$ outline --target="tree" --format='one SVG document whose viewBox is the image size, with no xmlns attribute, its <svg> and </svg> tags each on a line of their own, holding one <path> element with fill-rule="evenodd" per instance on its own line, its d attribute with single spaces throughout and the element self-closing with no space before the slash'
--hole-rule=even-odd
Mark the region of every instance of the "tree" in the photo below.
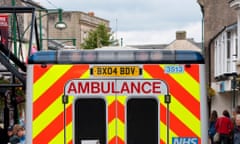
<svg viewBox="0 0 240 144">
<path fill-rule="evenodd" d="M 89 32 L 87 37 L 81 45 L 82 48 L 85 49 L 92 49 L 111 45 L 113 41 L 112 42 L 111 36 L 112 36 L 109 32 L 109 31 L 105 25 L 106 24 L 102 24 L 98 25 L 96 29 Z"/>
</svg>

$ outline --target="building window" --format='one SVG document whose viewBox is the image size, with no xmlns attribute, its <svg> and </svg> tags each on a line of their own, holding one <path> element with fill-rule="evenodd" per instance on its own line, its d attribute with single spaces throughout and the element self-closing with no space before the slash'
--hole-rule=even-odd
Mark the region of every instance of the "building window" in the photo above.
<svg viewBox="0 0 240 144">
<path fill-rule="evenodd" d="M 84 31 L 83 34 L 83 39 L 86 39 L 88 35 L 88 32 Z"/>
<path fill-rule="evenodd" d="M 219 59 L 218 57 L 219 53 L 218 44 L 218 40 L 215 40 L 215 47 L 214 58 L 215 62 L 214 63 L 214 67 L 215 77 L 218 76 L 219 72 L 219 65 L 217 65 L 217 63 Z"/>
<path fill-rule="evenodd" d="M 227 67 L 226 71 L 227 73 L 231 72 L 231 32 L 227 32 L 227 44 L 226 42 L 227 46 L 226 44 L 227 52 Z"/>
<path fill-rule="evenodd" d="M 231 49 L 231 32 L 227 32 L 227 59 L 230 59 Z"/>
<path fill-rule="evenodd" d="M 236 36 L 235 41 L 235 55 L 237 59 L 238 56 L 238 38 Z"/>
</svg>

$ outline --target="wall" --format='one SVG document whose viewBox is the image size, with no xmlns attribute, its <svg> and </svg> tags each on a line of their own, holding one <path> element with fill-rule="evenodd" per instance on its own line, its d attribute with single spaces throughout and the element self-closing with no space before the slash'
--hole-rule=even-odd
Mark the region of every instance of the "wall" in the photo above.
<svg viewBox="0 0 240 144">
<path fill-rule="evenodd" d="M 232 97 L 232 92 L 228 92 L 226 93 L 219 93 L 215 96 L 212 99 L 212 106 L 211 110 L 217 110 L 218 114 L 218 116 L 222 116 L 223 109 L 224 111 L 225 109 L 229 111 L 230 115 L 232 115 L 232 103 L 231 105 Z M 239 97 L 238 100 L 236 103 L 236 105 L 239 105 L 240 103 L 239 99 L 240 99 Z M 238 91 L 237 94 L 239 93 Z"/>
<path fill-rule="evenodd" d="M 211 81 L 213 81 L 214 67 L 213 63 L 214 59 L 214 51 L 212 47 L 210 52 L 210 54 L 208 49 L 210 41 L 210 40 L 220 32 L 224 27 L 234 23 L 237 22 L 237 16 L 235 10 L 231 9 L 229 5 L 229 0 L 199 0 L 196 2 L 198 2 L 203 11 L 204 15 L 204 46 L 205 52 L 204 50 L 206 61 L 207 79 L 207 83 L 209 80 L 209 76 L 211 77 Z M 209 64 L 209 59 L 211 59 L 211 64 Z M 209 73 L 209 66 L 211 70 L 211 73 Z M 212 43 L 211 47 L 215 46 Z M 211 55 L 209 58 L 209 54 Z"/>
<path fill-rule="evenodd" d="M 49 26 L 49 37 L 52 38 L 60 38 L 64 39 L 69 38 L 69 39 L 76 38 L 76 47 L 80 49 L 80 45 L 83 41 L 84 39 L 87 35 L 89 31 L 95 29 L 100 23 L 104 23 L 110 30 L 109 25 L 109 21 L 98 17 L 94 16 L 94 13 L 85 13 L 77 11 L 72 11 L 74 12 L 68 11 L 70 12 L 64 12 L 63 15 L 63 21 L 67 24 L 67 28 L 63 30 L 59 30 L 54 27 L 55 24 L 58 20 L 58 15 L 57 13 L 53 14 L 50 14 L 48 18 Z M 64 44 L 70 45 L 73 43 L 66 43 Z"/>
</svg>

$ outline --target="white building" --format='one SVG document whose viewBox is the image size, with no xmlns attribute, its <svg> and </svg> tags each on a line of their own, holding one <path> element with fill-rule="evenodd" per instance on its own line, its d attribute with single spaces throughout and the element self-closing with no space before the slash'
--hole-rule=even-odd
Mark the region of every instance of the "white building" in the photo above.
<svg viewBox="0 0 240 144">
<path fill-rule="evenodd" d="M 214 70 L 214 76 L 215 80 L 211 83 L 212 88 L 216 90 L 216 96 L 212 97 L 212 109 L 215 109 L 219 111 L 223 111 L 224 109 L 228 109 L 230 110 L 236 106 L 240 104 L 239 92 L 240 88 L 239 78 L 240 76 L 240 37 L 239 39 L 240 33 L 240 0 L 231 0 L 229 3 L 231 8 L 235 9 L 237 11 L 237 15 L 238 19 L 236 20 L 237 22 L 231 25 L 224 27 L 216 36 L 213 42 L 214 48 L 214 56 L 213 54 L 214 60 L 214 64 L 213 62 Z"/>
<path fill-rule="evenodd" d="M 218 111 L 223 111 L 223 109 L 231 109 L 237 105 L 240 104 L 238 101 L 237 97 L 238 93 L 238 89 L 237 88 L 233 89 L 233 82 L 235 82 L 238 74 L 240 73 L 237 69 L 237 65 L 240 60 L 240 51 L 238 48 L 238 39 L 237 28 L 237 24 L 234 24 L 223 28 L 222 30 L 217 36 L 214 41 L 214 75 L 215 81 L 212 82 L 212 87 L 216 90 L 217 94 L 212 100 L 212 109 L 222 109 Z"/>
</svg>

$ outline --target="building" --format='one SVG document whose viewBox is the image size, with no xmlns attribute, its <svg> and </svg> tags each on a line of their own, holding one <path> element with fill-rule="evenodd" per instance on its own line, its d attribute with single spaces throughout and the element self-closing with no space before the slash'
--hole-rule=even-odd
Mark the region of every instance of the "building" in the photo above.
<svg viewBox="0 0 240 144">
<path fill-rule="evenodd" d="M 206 61 L 207 77 L 207 84 L 211 92 L 211 90 L 215 91 L 213 95 L 208 92 L 209 104 L 209 110 L 215 109 L 220 113 L 225 109 L 232 110 L 235 106 L 240 104 L 239 97 L 238 99 L 239 92 L 239 88 L 238 79 L 240 73 L 239 64 L 240 59 L 239 40 L 239 23 L 238 21 L 240 16 L 239 13 L 239 0 L 215 0 L 211 1 L 205 0 L 197 0 L 202 9 L 204 26 L 204 45 Z"/>
<path fill-rule="evenodd" d="M 172 42 L 169 44 L 165 44 L 143 45 L 130 45 L 128 46 L 133 47 L 141 49 L 163 49 L 180 50 L 191 50 L 195 51 L 202 52 L 202 43 L 195 42 L 194 39 L 188 38 L 187 37 L 187 32 L 185 31 L 177 31 L 176 34 L 176 39 Z"/>
<path fill-rule="evenodd" d="M 23 55 L 18 55 L 18 58 L 25 62 L 28 52 L 30 36 L 30 31 L 31 27 L 32 17 L 30 13 L 17 13 L 17 22 L 15 32 L 14 32 L 14 28 L 10 25 L 13 25 L 12 16 L 11 18 L 12 13 L 5 13 L 0 15 L 8 15 L 9 31 L 9 37 L 8 44 L 9 42 L 9 47 L 12 51 L 13 52 L 18 54 L 20 53 Z M 42 29 L 47 29 L 47 17 L 43 17 L 39 18 L 40 14 L 45 15 L 47 11 L 46 10 L 46 9 L 37 3 L 31 0 L 25 1 L 27 0 L 16 0 L 12 1 L 8 0 L 2 0 L 4 1 L 0 1 L 0 5 L 4 7 L 12 7 L 12 6 L 25 8 L 23 7 L 31 7 L 35 8 L 36 12 L 35 13 L 37 19 L 37 23 L 41 22 L 39 21 L 41 20 Z M 34 35 L 33 40 L 33 45 L 36 46 L 36 38 Z M 16 34 L 17 37 L 15 41 L 14 39 L 14 33 Z M 48 31 L 43 31 L 45 32 L 41 35 L 46 35 Z M 23 50 L 22 51 L 19 47 L 20 43 Z M 44 43 L 45 47 L 47 47 L 47 43 Z"/>
<path fill-rule="evenodd" d="M 221 111 L 225 109 L 229 109 L 230 110 L 236 106 L 236 105 L 240 104 L 238 98 L 238 90 L 234 83 L 236 82 L 237 75 L 238 75 L 240 71 L 237 68 L 240 58 L 240 52 L 238 47 L 238 43 L 237 24 L 233 24 L 223 28 L 213 41 L 214 47 L 213 45 L 214 51 L 213 50 L 214 57 L 213 65 L 214 67 L 214 74 L 212 75 L 214 79 L 211 83 L 212 88 L 217 92 L 217 95 L 212 98 L 212 109 L 218 109 L 220 113 Z"/>
<path fill-rule="evenodd" d="M 0 1 L 1 9 L 0 18 L 1 16 L 1 25 L 0 29 L 1 33 L 0 68 L 0 125 L 3 125 L 5 129 L 9 126 L 19 122 L 20 119 L 24 119 L 25 102 L 26 72 L 26 67 L 25 63 L 28 52 L 30 37 L 30 29 L 32 18 L 31 13 L 26 13 L 26 8 L 28 12 L 34 12 L 33 7 L 37 9 L 42 9 L 42 7 L 32 1 L 18 0 L 13 1 L 5 0 Z M 2 21 L 6 24 L 4 29 Z M 16 12 L 16 19 L 14 19 L 15 15 L 14 12 Z M 4 37 L 2 34 L 4 30 Z"/>
<path fill-rule="evenodd" d="M 58 40 L 67 45 L 75 45 L 78 49 L 82 48 L 80 46 L 81 44 L 87 36 L 89 31 L 93 30 L 100 24 L 105 24 L 105 25 L 109 30 L 110 31 L 109 23 L 110 23 L 108 20 L 98 17 L 95 16 L 94 12 L 84 13 L 85 12 L 75 11 L 67 11 L 62 13 L 62 21 L 66 23 L 67 27 L 66 29 L 59 30 L 54 28 L 55 23 L 58 21 L 58 14 L 56 13 L 49 14 L 48 19 L 48 23 L 49 29 L 48 38 L 50 39 L 54 39 Z"/>
<path fill-rule="evenodd" d="M 180 50 L 191 50 L 195 51 L 202 52 L 202 48 L 201 50 L 202 45 L 201 43 L 197 43 L 192 39 L 187 38 L 187 34 L 186 31 L 177 31 L 176 34 L 176 39 L 165 48 L 165 49 Z"/>
<path fill-rule="evenodd" d="M 197 0 L 201 8 L 203 17 L 204 37 L 204 50 L 203 52 L 205 56 L 206 62 L 206 74 L 207 72 L 206 78 L 207 84 L 210 89 L 211 87 L 211 83 L 214 79 L 213 74 L 214 74 L 214 70 L 213 61 L 214 60 L 213 53 L 213 41 L 218 34 L 224 27 L 232 24 L 236 22 L 236 12 L 232 9 L 229 7 L 229 3 L 228 0 Z"/>
<path fill-rule="evenodd" d="M 80 44 L 87 35 L 89 31 L 97 27 L 99 23 L 104 23 L 109 28 L 109 21 L 94 16 L 94 13 L 72 12 L 64 12 L 63 14 L 61 9 L 54 9 L 48 10 L 32 0 L 0 0 L 0 6 L 11 9 L 11 10 L 20 8 L 21 10 L 29 8 L 34 12 L 37 24 L 36 27 L 32 27 L 32 14 L 26 13 L 20 13 L 12 14 L 16 11 L 0 13 L 0 19 L 4 19 L 4 22 L 8 24 L 4 32 L 7 34 L 4 38 L 4 45 L 0 44 L 0 115 L 0 126 L 4 126 L 5 130 L 10 125 L 18 122 L 20 117 L 24 119 L 25 102 L 26 74 L 26 64 L 27 56 L 31 53 L 33 49 L 46 50 L 50 48 L 48 47 L 59 48 L 57 47 L 72 49 L 74 44 L 79 48 Z M 69 26 L 65 29 L 57 29 L 60 21 L 63 21 Z M 0 42 L 3 43 L 2 28 L 0 24 Z M 31 34 L 31 28 L 35 29 L 32 36 Z M 19 88 L 21 91 L 21 96 L 18 92 Z M 2 52 L 5 47 L 7 52 Z M 3 10 L 5 9 L 1 7 L 0 11 Z M 67 43 L 70 39 L 71 43 Z M 6 113 L 2 113 L 4 109 Z M 6 95 L 6 91 L 8 95 L 8 98 Z M 15 15 L 17 19 L 14 19 Z"/>
</svg>

